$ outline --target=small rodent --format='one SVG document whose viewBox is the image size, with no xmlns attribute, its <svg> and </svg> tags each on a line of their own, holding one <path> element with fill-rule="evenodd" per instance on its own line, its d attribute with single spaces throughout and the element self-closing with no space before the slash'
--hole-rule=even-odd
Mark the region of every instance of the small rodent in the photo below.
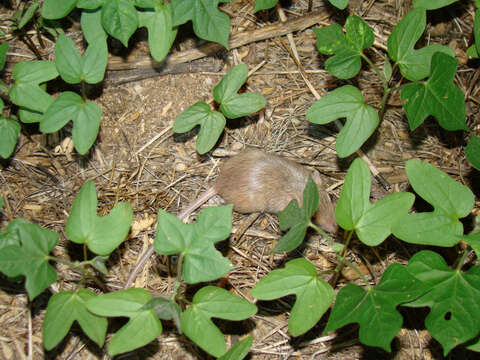
<svg viewBox="0 0 480 360">
<path fill-rule="evenodd" d="M 265 212 L 270 213 L 277 213 L 284 209 L 292 199 L 296 199 L 302 207 L 303 192 L 310 174 L 318 187 L 319 197 L 319 205 L 312 221 L 326 231 L 331 232 L 336 232 L 338 228 L 334 214 L 334 208 L 329 196 L 323 189 L 320 174 L 316 171 L 311 171 L 299 164 L 274 154 L 269 154 L 259 150 L 250 149 L 231 157 L 221 166 L 219 174 L 213 186 L 185 208 L 177 217 L 182 220 L 215 195 L 219 195 L 228 203 L 233 204 L 233 209 L 238 212 L 243 213 Z M 132 271 L 125 286 L 126 289 L 133 281 L 145 262 L 150 256 L 153 251 L 153 246 L 150 246 Z"/>
</svg>

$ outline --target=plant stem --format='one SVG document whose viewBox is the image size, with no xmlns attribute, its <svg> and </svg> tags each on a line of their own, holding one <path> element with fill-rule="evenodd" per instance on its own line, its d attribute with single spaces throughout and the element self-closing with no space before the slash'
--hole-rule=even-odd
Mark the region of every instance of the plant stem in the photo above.
<svg viewBox="0 0 480 360">
<path fill-rule="evenodd" d="M 469 252 L 467 247 L 467 249 L 465 249 L 459 258 L 456 267 L 456 271 L 460 271 L 462 267 L 464 264 L 466 258 Z"/>
<path fill-rule="evenodd" d="M 83 245 L 83 255 L 84 261 L 87 261 L 87 246 L 85 242 Z"/>
<path fill-rule="evenodd" d="M 362 53 L 361 55 L 362 57 L 370 66 L 376 73 L 377 75 L 380 79 L 382 83 L 385 92 L 388 88 L 388 82 L 384 75 L 382 74 L 378 68 L 367 56 Z"/>
<path fill-rule="evenodd" d="M 355 264 L 351 262 L 347 259 L 339 256 L 340 260 L 340 263 L 345 264 L 353 269 L 359 276 L 362 280 L 366 286 L 369 291 L 371 288 L 371 287 L 368 281 L 364 275 L 358 268 Z"/>
<path fill-rule="evenodd" d="M 82 98 L 84 102 L 85 102 L 87 98 L 86 95 L 86 86 L 84 81 L 82 81 L 81 84 Z"/>
<path fill-rule="evenodd" d="M 183 253 L 181 253 L 178 259 L 177 266 L 177 275 L 172 295 L 170 299 L 173 300 L 175 300 L 180 284 L 181 286 L 182 276 L 182 272 L 183 260 L 184 256 Z"/>
</svg>

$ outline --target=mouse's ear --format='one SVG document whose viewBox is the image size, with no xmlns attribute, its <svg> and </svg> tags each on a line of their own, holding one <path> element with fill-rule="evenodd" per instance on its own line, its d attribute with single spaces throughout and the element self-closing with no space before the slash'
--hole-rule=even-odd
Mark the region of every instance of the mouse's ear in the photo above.
<svg viewBox="0 0 480 360">
<path fill-rule="evenodd" d="M 313 170 L 312 174 L 312 178 L 314 182 L 315 182 L 318 187 L 320 187 L 324 184 L 323 183 L 320 173 L 316 170 Z"/>
</svg>

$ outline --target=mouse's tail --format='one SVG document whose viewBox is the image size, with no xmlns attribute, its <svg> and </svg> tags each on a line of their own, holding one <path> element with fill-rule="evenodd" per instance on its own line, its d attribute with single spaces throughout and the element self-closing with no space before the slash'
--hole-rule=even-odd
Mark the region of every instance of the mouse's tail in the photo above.
<svg viewBox="0 0 480 360">
<path fill-rule="evenodd" d="M 213 196 L 217 194 L 217 192 L 214 186 L 212 186 L 202 194 L 194 201 L 188 205 L 187 206 L 181 213 L 176 216 L 181 220 L 187 219 L 190 214 L 206 202 Z"/>
</svg>

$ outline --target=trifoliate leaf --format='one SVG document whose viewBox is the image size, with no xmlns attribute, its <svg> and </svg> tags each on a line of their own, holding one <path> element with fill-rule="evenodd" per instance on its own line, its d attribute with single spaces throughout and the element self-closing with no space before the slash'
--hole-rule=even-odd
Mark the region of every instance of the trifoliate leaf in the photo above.
<svg viewBox="0 0 480 360">
<path fill-rule="evenodd" d="M 222 356 L 226 351 L 226 344 L 223 335 L 215 324 L 211 321 L 211 317 L 236 321 L 243 320 L 253 315 L 257 312 L 256 306 L 243 299 L 232 294 L 224 289 L 212 286 L 207 286 L 202 288 L 196 293 L 190 306 L 186 309 L 182 315 L 182 328 L 186 336 L 193 340 L 197 345 L 210 354 L 217 357 Z"/>
<path fill-rule="evenodd" d="M 98 255 L 108 255 L 124 241 L 129 231 L 133 217 L 133 213 L 129 203 L 119 203 L 111 210 L 109 214 L 101 217 L 97 216 L 97 195 L 93 181 L 87 181 L 82 187 L 74 200 L 71 211 L 66 223 L 66 233 L 70 240 L 76 243 L 83 244 L 87 244 L 89 250 Z"/>
<path fill-rule="evenodd" d="M 175 216 L 159 209 L 157 231 L 154 243 L 155 251 L 160 254 L 170 255 L 180 253 L 184 255 L 183 270 L 184 280 L 189 284 L 214 280 L 219 278 L 227 273 L 232 267 L 228 259 L 222 256 L 220 252 L 216 250 L 214 244 L 228 237 L 231 231 L 232 217 L 232 205 L 226 206 L 212 207 L 202 210 L 199 215 L 196 222 L 188 225 L 184 224 Z"/>
<path fill-rule="evenodd" d="M 329 308 L 334 296 L 333 288 L 322 279 L 317 276 L 317 272 L 315 266 L 310 262 L 303 258 L 299 258 L 287 262 L 285 268 L 271 271 L 270 273 L 259 281 L 251 291 L 251 295 L 261 300 L 270 300 L 275 299 L 292 294 L 296 294 L 296 300 L 291 312 L 288 330 L 294 336 L 298 336 L 303 334 L 312 328 Z"/>
<path fill-rule="evenodd" d="M 308 121 L 318 124 L 326 124 L 340 118 L 346 117 L 346 122 L 344 127 L 338 135 L 336 143 L 336 149 L 339 157 L 342 158 L 350 155 L 360 148 L 363 143 L 370 137 L 378 125 L 379 121 L 378 114 L 373 107 L 365 103 L 361 92 L 356 87 L 349 85 L 345 85 L 330 92 L 325 96 L 316 102 L 308 109 L 306 117 Z"/>
</svg>

